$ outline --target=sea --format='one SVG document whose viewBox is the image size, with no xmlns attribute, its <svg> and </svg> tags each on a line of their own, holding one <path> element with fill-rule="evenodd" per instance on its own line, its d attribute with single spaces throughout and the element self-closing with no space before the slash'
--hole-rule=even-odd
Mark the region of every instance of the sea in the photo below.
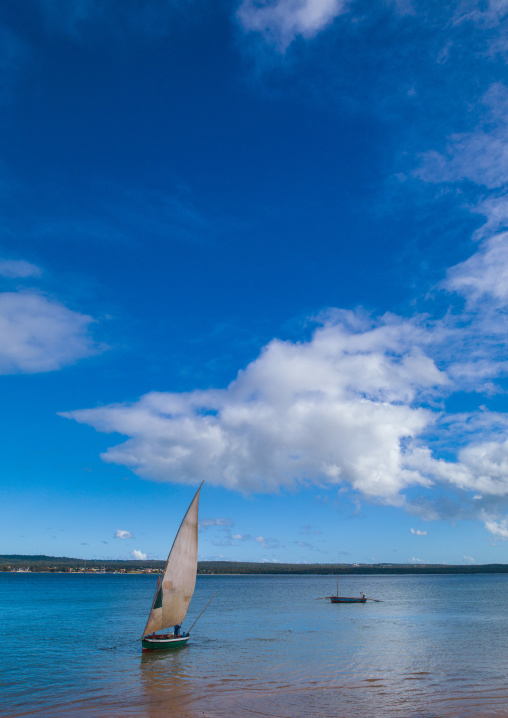
<svg viewBox="0 0 508 718">
<path fill-rule="evenodd" d="M 156 579 L 153 575 L 2 573 L 0 579 L 0 718 L 19 716 L 123 718 L 129 716 L 152 718 L 244 718 L 383 718 L 508 717 L 508 575 L 360 575 L 340 577 L 340 595 L 358 596 L 361 591 L 380 602 L 361 604 L 333 604 L 322 598 L 336 592 L 335 575 L 199 575 L 184 629 L 188 629 L 213 595 L 217 594 L 193 628 L 189 645 L 172 651 L 142 654 L 139 640 L 153 599 Z"/>
</svg>

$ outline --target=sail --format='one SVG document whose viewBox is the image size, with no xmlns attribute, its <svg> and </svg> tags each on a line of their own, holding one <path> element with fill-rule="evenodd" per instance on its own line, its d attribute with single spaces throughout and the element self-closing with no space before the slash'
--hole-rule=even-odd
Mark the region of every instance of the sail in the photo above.
<svg viewBox="0 0 508 718">
<path fill-rule="evenodd" d="M 159 579 L 153 603 L 143 635 L 167 628 L 182 623 L 187 613 L 195 587 L 197 567 L 198 533 L 198 510 L 201 485 L 189 507 L 177 534 L 172 547 L 163 573 Z"/>
</svg>

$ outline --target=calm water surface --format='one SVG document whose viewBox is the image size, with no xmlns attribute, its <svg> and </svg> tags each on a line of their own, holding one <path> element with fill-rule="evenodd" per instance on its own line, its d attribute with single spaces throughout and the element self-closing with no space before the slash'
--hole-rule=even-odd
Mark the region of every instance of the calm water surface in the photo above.
<svg viewBox="0 0 508 718">
<path fill-rule="evenodd" d="M 356 595 L 361 591 L 384 602 L 352 605 L 336 605 L 314 599 L 335 592 L 335 579 L 331 576 L 200 576 L 184 628 L 188 627 L 215 591 L 219 593 L 197 624 L 188 647 L 170 652 L 143 655 L 137 642 L 108 652 L 98 648 L 135 639 L 144 627 L 157 579 L 151 576 L 32 574 L 0 574 L 0 716 L 61 716 L 161 718 L 167 716 L 224 718 L 230 716 L 310 718 L 418 717 L 423 718 L 508 716 L 508 575 L 447 576 L 349 576 L 341 579 L 341 594 Z"/>
</svg>

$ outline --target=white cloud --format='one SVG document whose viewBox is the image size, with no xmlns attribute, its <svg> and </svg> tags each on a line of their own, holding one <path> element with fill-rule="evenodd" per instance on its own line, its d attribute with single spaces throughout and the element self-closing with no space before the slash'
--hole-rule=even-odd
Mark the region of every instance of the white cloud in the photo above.
<svg viewBox="0 0 508 718">
<path fill-rule="evenodd" d="M 442 289 L 463 295 L 467 307 L 453 300 L 443 319 L 433 320 L 425 316 L 403 318 L 388 314 L 376 319 L 360 311 L 331 310 L 321 317 L 310 340 L 299 342 L 272 340 L 226 389 L 170 393 L 151 392 L 132 404 L 120 404 L 69 412 L 61 415 L 93 426 L 99 431 L 123 434 L 128 440 L 112 446 L 101 456 L 105 461 L 127 466 L 140 476 L 153 480 L 195 484 L 204 477 L 211 484 L 245 492 L 270 492 L 304 486 L 351 488 L 364 497 L 401 506 L 426 519 L 458 511 L 434 498 L 406 499 L 403 492 L 409 487 L 444 487 L 462 495 L 471 517 L 491 508 L 494 497 L 508 497 L 508 415 L 480 408 L 468 413 L 446 414 L 443 398 L 456 391 L 492 393 L 503 390 L 495 382 L 508 376 L 507 348 L 508 260 L 508 232 L 485 237 L 474 255 L 449 270 Z M 225 531 L 228 545 L 251 537 L 230 534 L 231 520 L 216 518 L 201 520 L 200 529 L 215 526 Z M 493 513 L 484 519 L 487 530 L 496 535 L 504 529 Z M 278 546 L 276 540 L 259 536 L 253 539 L 268 549 Z M 318 533 L 307 525 L 299 533 Z M 412 529 L 412 533 L 421 537 L 428 533 Z"/>
<path fill-rule="evenodd" d="M 457 292 L 466 296 L 469 301 L 476 302 L 484 296 L 491 296 L 498 304 L 505 305 L 508 301 L 508 232 L 503 232 L 490 237 L 484 241 L 478 251 L 465 261 L 455 266 L 449 270 L 444 285 L 448 290 Z"/>
<path fill-rule="evenodd" d="M 457 182 L 465 180 L 493 189 L 505 186 L 508 180 L 508 90 L 502 83 L 494 83 L 482 98 L 486 110 L 479 127 L 471 132 L 451 135 L 445 152 L 430 151 L 423 154 L 423 163 L 417 174 L 425 181 L 438 183 L 445 182 Z"/>
<path fill-rule="evenodd" d="M 470 556 L 463 556 L 463 560 L 471 563 L 475 563 L 475 558 L 474 558 Z"/>
<path fill-rule="evenodd" d="M 115 405 L 62 414 L 105 431 L 129 435 L 129 441 L 111 448 L 101 457 L 106 461 L 130 466 L 138 475 L 160 481 L 193 483 L 205 476 L 210 483 L 242 491 L 274 491 L 299 484 L 347 485 L 369 497 L 401 504 L 400 492 L 412 485 L 432 486 L 436 482 L 490 495 L 508 495 L 508 452 L 507 427 L 496 414 L 480 411 L 473 415 L 444 416 L 432 408 L 437 399 L 453 389 L 480 388 L 482 382 L 504 372 L 505 361 L 493 361 L 489 340 L 481 335 L 483 321 L 468 330 L 461 318 L 432 323 L 387 316 L 375 322 L 359 313 L 335 311 L 328 316 L 307 343 L 272 341 L 227 389 L 190 392 L 186 394 L 150 393 L 134 404 Z M 470 444 L 464 443 L 455 462 L 437 459 L 422 438 L 436 424 L 442 441 L 447 438 L 452 444 L 471 433 Z M 207 519 L 200 526 L 217 525 L 224 519 Z M 441 371 L 425 350 L 439 356 Z M 467 348 L 468 364 L 464 363 L 463 351 L 469 340 L 472 346 Z M 496 441 L 489 440 L 494 426 L 497 432 Z M 506 352 L 501 341 L 499 354 Z M 494 329 L 488 325 L 490 339 Z"/>
<path fill-rule="evenodd" d="M 142 552 L 138 549 L 134 549 L 130 554 L 135 560 L 146 560 L 147 556 L 147 554 Z"/>
<path fill-rule="evenodd" d="M 117 529 L 114 535 L 114 538 L 125 539 L 129 539 L 133 538 L 133 534 L 127 530 L 123 530 Z"/>
<path fill-rule="evenodd" d="M 91 317 L 73 311 L 56 301 L 34 292 L 5 292 L 0 294 L 0 374 L 27 373 L 35 373 L 55 370 L 72 363 L 79 359 L 93 355 L 99 350 L 89 335 L 89 326 L 94 321 Z"/>
<path fill-rule="evenodd" d="M 18 278 L 39 277 L 42 273 L 41 269 L 35 265 L 23 260 L 0 260 L 0 275 L 9 278 Z"/>
<path fill-rule="evenodd" d="M 484 523 L 486 529 L 493 535 L 503 540 L 508 540 L 508 518 L 500 521 L 490 520 L 486 520 Z"/>
<path fill-rule="evenodd" d="M 308 39 L 313 37 L 331 23 L 335 18 L 346 10 L 346 0 L 243 0 L 237 12 L 237 17 L 244 30 L 259 32 L 267 42 L 274 45 L 283 52 L 298 36 Z"/>
<path fill-rule="evenodd" d="M 296 344 L 273 340 L 226 390 L 197 391 L 186 394 L 150 393 L 135 403 L 64 413 L 67 417 L 95 426 L 98 430 L 120 432 L 131 437 L 126 443 L 111 448 L 102 456 L 105 461 L 129 466 L 140 475 L 160 481 L 194 483 L 205 475 L 210 483 L 242 491 L 271 491 L 301 483 L 349 484 L 367 495 L 393 499 L 402 488 L 417 483 L 428 484 L 428 480 L 405 467 L 411 441 L 434 421 L 431 411 L 414 406 L 415 399 L 447 383 L 447 378 L 417 346 L 425 332 L 414 323 L 389 316 L 377 322 L 349 312 L 339 312 L 320 327 L 309 342 Z"/>
</svg>

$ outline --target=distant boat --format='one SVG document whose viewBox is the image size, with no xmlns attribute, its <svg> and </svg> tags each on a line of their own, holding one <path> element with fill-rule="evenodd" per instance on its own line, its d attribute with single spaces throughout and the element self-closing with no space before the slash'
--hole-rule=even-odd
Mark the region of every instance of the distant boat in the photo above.
<svg viewBox="0 0 508 718">
<path fill-rule="evenodd" d="M 330 599 L 331 603 L 364 603 L 368 600 L 363 592 L 360 592 L 360 597 L 349 597 L 339 596 L 339 580 L 337 576 L 337 594 L 334 596 L 329 596 L 325 598 Z"/>
<path fill-rule="evenodd" d="M 190 637 L 190 632 L 180 634 L 179 629 L 187 614 L 195 586 L 197 569 L 198 533 L 198 509 L 201 484 L 186 513 L 175 538 L 164 569 L 158 580 L 157 586 L 146 626 L 142 638 L 142 651 L 162 650 L 186 645 Z M 176 629 L 173 633 L 156 633 L 172 627 Z"/>
</svg>

